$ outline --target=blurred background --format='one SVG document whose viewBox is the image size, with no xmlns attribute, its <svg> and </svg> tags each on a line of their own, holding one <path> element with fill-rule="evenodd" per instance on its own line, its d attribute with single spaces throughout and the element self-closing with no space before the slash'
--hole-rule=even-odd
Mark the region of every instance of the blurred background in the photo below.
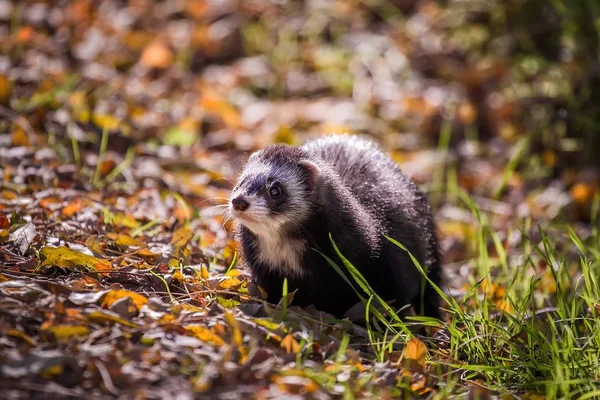
<svg viewBox="0 0 600 400">
<path fill-rule="evenodd" d="M 63 165 L 73 161 L 95 167 L 103 131 L 109 134 L 101 174 L 108 175 L 131 151 L 137 156 L 152 156 L 152 160 L 136 157 L 131 174 L 122 174 L 117 181 L 155 177 L 168 186 L 180 181 L 179 192 L 206 197 L 205 186 L 220 177 L 234 180 L 247 152 L 274 142 L 298 144 L 322 134 L 341 132 L 370 135 L 382 144 L 415 180 L 424 185 L 438 206 L 457 188 L 497 202 L 500 214 L 552 219 L 561 214 L 575 221 L 590 221 L 592 199 L 599 189 L 600 145 L 597 132 L 600 121 L 600 5 L 597 1 L 529 0 L 404 0 L 276 1 L 194 0 L 18 1 L 0 0 L 0 147 L 9 148 L 32 145 L 52 148 L 66 175 L 74 171 Z M 191 177 L 181 171 L 188 162 L 202 175 Z M 181 174 L 170 180 L 163 172 L 168 168 Z M 4 153 L 4 162 L 11 162 L 11 154 Z M 226 190 L 230 183 L 216 182 Z"/>
</svg>

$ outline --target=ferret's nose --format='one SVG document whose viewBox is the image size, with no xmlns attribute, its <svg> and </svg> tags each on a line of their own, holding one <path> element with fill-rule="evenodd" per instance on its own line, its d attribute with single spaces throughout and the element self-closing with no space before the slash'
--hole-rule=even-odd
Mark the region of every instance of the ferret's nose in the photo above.
<svg viewBox="0 0 600 400">
<path fill-rule="evenodd" d="M 246 201 L 242 195 L 235 197 L 231 202 L 234 209 L 234 210 L 239 211 L 244 211 L 249 208 L 249 203 Z"/>
</svg>

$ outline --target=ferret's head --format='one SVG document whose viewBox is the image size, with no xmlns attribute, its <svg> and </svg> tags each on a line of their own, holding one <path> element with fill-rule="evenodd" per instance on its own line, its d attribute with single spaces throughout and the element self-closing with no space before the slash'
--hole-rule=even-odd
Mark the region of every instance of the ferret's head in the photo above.
<svg viewBox="0 0 600 400">
<path fill-rule="evenodd" d="M 273 145 L 252 154 L 244 168 L 232 192 L 230 200 L 230 210 L 232 217 L 258 236 L 270 236 L 281 233 L 282 229 L 290 228 L 303 222 L 310 214 L 321 172 L 319 166 L 300 148 L 284 145 Z"/>
</svg>

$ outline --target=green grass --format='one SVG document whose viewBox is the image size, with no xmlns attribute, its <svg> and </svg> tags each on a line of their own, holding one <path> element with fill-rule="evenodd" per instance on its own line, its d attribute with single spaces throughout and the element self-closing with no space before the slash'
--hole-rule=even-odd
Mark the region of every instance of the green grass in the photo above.
<svg viewBox="0 0 600 400">
<path fill-rule="evenodd" d="M 473 381 L 495 393 L 512 395 L 517 397 L 539 395 L 549 398 L 574 398 L 587 399 L 600 397 L 600 289 L 598 283 L 600 272 L 600 244 L 597 223 L 588 238 L 581 239 L 570 226 L 554 224 L 531 229 L 528 219 L 519 226 L 524 237 L 516 254 L 507 255 L 497 234 L 490 226 L 488 215 L 479 210 L 473 201 L 463 194 L 462 199 L 478 221 L 475 246 L 478 255 L 470 265 L 473 275 L 473 286 L 459 300 L 443 295 L 448 320 L 442 322 L 423 317 L 409 318 L 405 323 L 389 314 L 389 306 L 385 307 L 386 318 L 372 305 L 381 300 L 351 263 L 338 252 L 344 270 L 328 258 L 329 263 L 353 286 L 366 305 L 368 321 L 371 313 L 380 324 L 367 323 L 368 336 L 376 361 L 383 362 L 397 343 L 404 343 L 413 335 L 405 328 L 410 325 L 437 326 L 449 338 L 447 343 L 424 337 L 431 355 L 429 360 L 430 374 L 437 376 L 438 396 L 465 394 L 467 383 Z M 593 221 L 597 221 L 598 203 L 597 198 L 594 207 Z M 492 257 L 487 250 L 491 244 L 498 253 Z M 413 258 L 417 268 L 424 273 L 417 260 Z M 406 250 L 401 244 L 390 238 L 394 243 Z"/>
</svg>

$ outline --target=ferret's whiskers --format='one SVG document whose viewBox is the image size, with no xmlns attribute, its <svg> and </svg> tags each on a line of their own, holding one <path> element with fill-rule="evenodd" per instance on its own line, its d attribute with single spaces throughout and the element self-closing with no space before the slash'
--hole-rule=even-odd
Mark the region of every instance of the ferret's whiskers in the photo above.
<svg viewBox="0 0 600 400">
<path fill-rule="evenodd" d="M 196 207 L 198 207 L 204 203 L 207 202 L 217 200 L 222 200 L 228 202 L 229 202 L 229 198 L 224 197 L 220 196 L 215 196 L 203 200 L 196 204 Z"/>
<path fill-rule="evenodd" d="M 222 205 L 217 205 L 201 210 L 199 214 L 201 218 L 210 218 L 219 215 L 224 215 L 226 214 L 229 207 L 229 205 L 224 204 Z"/>
<path fill-rule="evenodd" d="M 222 180 L 223 180 L 229 183 L 233 186 L 235 185 L 235 182 L 228 178 L 224 177 L 218 177 L 220 178 L 216 178 L 210 181 L 210 183 L 216 182 Z"/>
</svg>

